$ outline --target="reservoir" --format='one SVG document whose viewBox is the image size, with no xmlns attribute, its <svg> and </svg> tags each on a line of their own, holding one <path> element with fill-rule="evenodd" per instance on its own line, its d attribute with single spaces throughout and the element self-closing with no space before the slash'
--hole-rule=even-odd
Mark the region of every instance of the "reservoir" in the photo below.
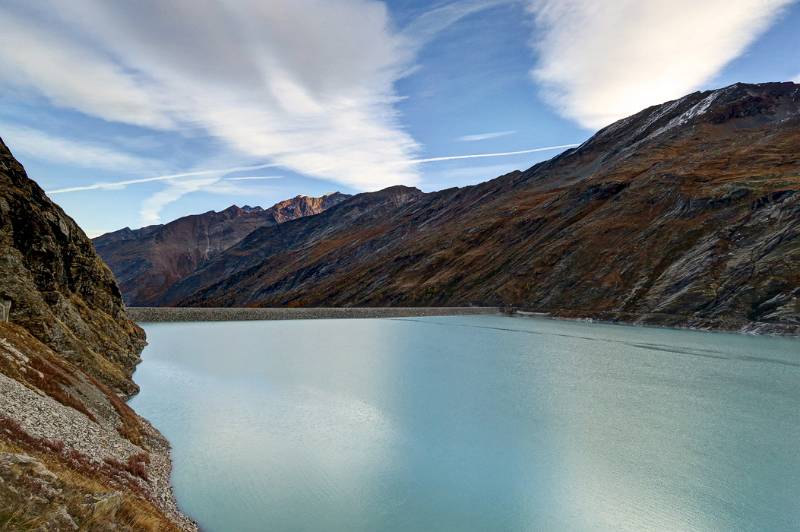
<svg viewBox="0 0 800 532">
<path fill-rule="evenodd" d="M 134 377 L 142 391 L 130 404 L 170 439 L 173 449 L 175 491 L 180 507 L 207 531 L 441 531 L 798 530 L 800 519 L 800 340 L 501 316 L 440 317 L 144 324 L 149 343 Z"/>
</svg>

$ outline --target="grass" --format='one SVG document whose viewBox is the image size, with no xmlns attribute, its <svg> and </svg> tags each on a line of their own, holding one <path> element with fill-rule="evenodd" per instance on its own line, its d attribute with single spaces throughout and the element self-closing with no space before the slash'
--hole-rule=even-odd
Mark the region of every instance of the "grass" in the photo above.
<svg viewBox="0 0 800 532">
<path fill-rule="evenodd" d="M 104 461 L 114 468 L 121 471 L 125 471 L 132 475 L 140 478 L 146 481 L 148 480 L 147 471 L 147 466 L 150 462 L 149 455 L 145 453 L 138 453 L 129 457 L 126 463 L 124 463 L 114 458 L 105 458 Z"/>
<path fill-rule="evenodd" d="M 12 420 L 0 417 L 0 452 L 26 454 L 37 460 L 56 476 L 51 482 L 57 496 L 41 497 L 42 483 L 31 474 L 20 475 L 13 483 L 13 491 L 9 482 L 0 482 L 0 530 L 40 530 L 53 524 L 52 520 L 61 507 L 65 508 L 82 530 L 114 530 L 172 531 L 178 529 L 160 511 L 132 476 L 146 475 L 146 465 L 150 458 L 144 453 L 130 457 L 127 464 L 122 462 L 97 464 L 78 452 L 65 450 L 63 444 L 34 437 L 26 433 Z M 0 476 L 9 473 L 0 469 Z"/>
<path fill-rule="evenodd" d="M 137 414 L 129 407 L 125 401 L 121 398 L 112 390 L 90 375 L 87 375 L 88 379 L 104 394 L 116 411 L 120 419 L 120 425 L 116 428 L 120 435 L 128 440 L 135 445 L 142 447 L 145 442 L 145 431 L 141 420 Z"/>
<path fill-rule="evenodd" d="M 44 345 L 22 328 L 9 323 L 2 323 L 0 327 L 0 336 L 10 341 L 12 346 L 27 356 L 27 367 L 15 362 L 14 356 L 0 356 L 0 372 L 15 380 L 40 391 L 60 403 L 86 415 L 90 419 L 96 422 L 95 415 L 75 396 L 67 391 L 75 388 L 77 376 L 75 370 L 51 351 L 48 347 Z"/>
<path fill-rule="evenodd" d="M 0 356 L 0 372 L 34 389 L 39 390 L 60 403 L 86 415 L 92 421 L 97 422 L 96 417 L 76 395 L 67 391 L 77 389 L 77 381 L 82 378 L 102 392 L 119 416 L 118 433 L 135 445 L 143 446 L 145 442 L 145 430 L 139 417 L 114 391 L 91 375 L 84 373 L 57 355 L 22 328 L 10 323 L 1 323 L 0 328 L 0 337 L 5 337 L 29 358 L 27 368 L 14 363 L 10 357 Z"/>
</svg>

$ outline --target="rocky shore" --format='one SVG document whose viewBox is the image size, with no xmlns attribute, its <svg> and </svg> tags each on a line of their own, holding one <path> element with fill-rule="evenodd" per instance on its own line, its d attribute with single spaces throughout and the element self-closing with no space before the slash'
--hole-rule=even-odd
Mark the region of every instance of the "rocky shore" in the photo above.
<svg viewBox="0 0 800 532">
<path fill-rule="evenodd" d="M 78 225 L 45 195 L 0 140 L 0 359 L 0 530 L 44 530 L 191 531 L 198 527 L 178 510 L 170 484 L 171 465 L 168 441 L 124 402 L 139 390 L 131 377 L 146 341 L 144 331 L 128 317 L 112 273 L 95 252 L 94 247 Z"/>
<path fill-rule="evenodd" d="M 130 307 L 126 310 L 131 319 L 140 323 L 155 322 L 227 321 L 272 320 L 378 318 L 460 315 L 489 315 L 500 314 L 504 310 L 498 307 L 379 307 L 371 308 L 367 307 L 307 308 L 212 308 L 160 307 Z"/>
<path fill-rule="evenodd" d="M 196 525 L 178 510 L 170 483 L 171 465 L 169 443 L 147 422 L 141 424 L 142 443 L 137 445 L 121 435 L 111 417 L 105 418 L 95 416 L 95 420 L 47 396 L 39 394 L 19 382 L 0 374 L 0 412 L 4 413 L 2 436 L 25 435 L 33 444 L 27 449 L 5 449 L 0 454 L 0 480 L 11 483 L 21 472 L 36 490 L 46 495 L 27 498 L 22 504 L 28 506 L 25 519 L 46 530 L 80 530 L 87 519 L 110 525 L 130 509 L 140 515 L 129 515 L 131 529 L 147 529 L 148 521 L 157 523 L 156 529 L 169 526 L 146 514 L 127 492 L 131 491 L 140 495 L 166 515 L 177 530 L 196 530 Z M 76 504 L 74 497 L 76 490 L 57 473 L 62 466 L 61 462 L 88 471 L 86 480 L 99 480 L 98 489 L 80 495 L 88 503 Z M 57 456 L 37 456 L 36 442 Z M 5 524 L 24 526 L 24 520 L 18 519 Z M 94 407 L 102 408 L 103 399 L 99 397 Z M 114 526 L 124 530 L 124 522 Z"/>
</svg>

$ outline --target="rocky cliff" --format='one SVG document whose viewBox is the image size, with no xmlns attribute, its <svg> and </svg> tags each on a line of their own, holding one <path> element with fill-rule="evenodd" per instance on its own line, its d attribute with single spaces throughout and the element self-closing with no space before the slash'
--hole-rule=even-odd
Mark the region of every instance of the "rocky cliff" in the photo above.
<svg viewBox="0 0 800 532">
<path fill-rule="evenodd" d="M 146 340 L 143 331 L 128 318 L 111 272 L 95 253 L 92 244 L 79 227 L 34 184 L 0 139 L 0 308 L 0 442 L 0 530 L 192 530 L 195 525 L 178 512 L 169 484 L 169 446 L 162 436 L 126 405 L 123 399 L 138 390 L 130 378 Z"/>
<path fill-rule="evenodd" d="M 183 217 L 164 225 L 156 225 L 134 230 L 127 228 L 94 238 L 94 243 L 98 253 L 114 272 L 126 303 L 132 306 L 158 305 L 164 292 L 177 282 L 193 272 L 218 254 L 236 243 L 257 228 L 271 226 L 298 218 L 319 213 L 347 199 L 348 195 L 336 192 L 322 197 L 299 196 L 281 202 L 269 208 L 232 206 L 220 212 L 211 211 L 202 214 Z"/>
<path fill-rule="evenodd" d="M 738 84 L 714 91 L 700 92 L 644 110 L 605 128 L 579 147 L 522 172 L 515 172 L 475 186 L 429 193 L 402 187 L 356 196 L 316 216 L 256 230 L 172 287 L 162 299 L 163 304 L 186 306 L 344 306 L 511 305 L 558 316 L 604 319 L 656 324 L 800 333 L 800 84 L 769 83 L 757 85 Z"/>
</svg>

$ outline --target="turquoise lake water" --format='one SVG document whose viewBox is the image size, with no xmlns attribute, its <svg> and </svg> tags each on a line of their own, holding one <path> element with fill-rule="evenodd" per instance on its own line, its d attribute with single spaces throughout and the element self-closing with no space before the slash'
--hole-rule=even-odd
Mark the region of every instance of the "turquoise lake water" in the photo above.
<svg viewBox="0 0 800 532">
<path fill-rule="evenodd" d="M 614 530 L 783 531 L 800 529 L 800 340 L 494 316 L 425 318 L 145 324 L 149 342 L 134 378 L 142 389 L 131 405 L 166 435 L 173 445 L 174 485 L 180 506 L 207 531 L 479 531 L 492 530 L 579 531 Z"/>
</svg>

